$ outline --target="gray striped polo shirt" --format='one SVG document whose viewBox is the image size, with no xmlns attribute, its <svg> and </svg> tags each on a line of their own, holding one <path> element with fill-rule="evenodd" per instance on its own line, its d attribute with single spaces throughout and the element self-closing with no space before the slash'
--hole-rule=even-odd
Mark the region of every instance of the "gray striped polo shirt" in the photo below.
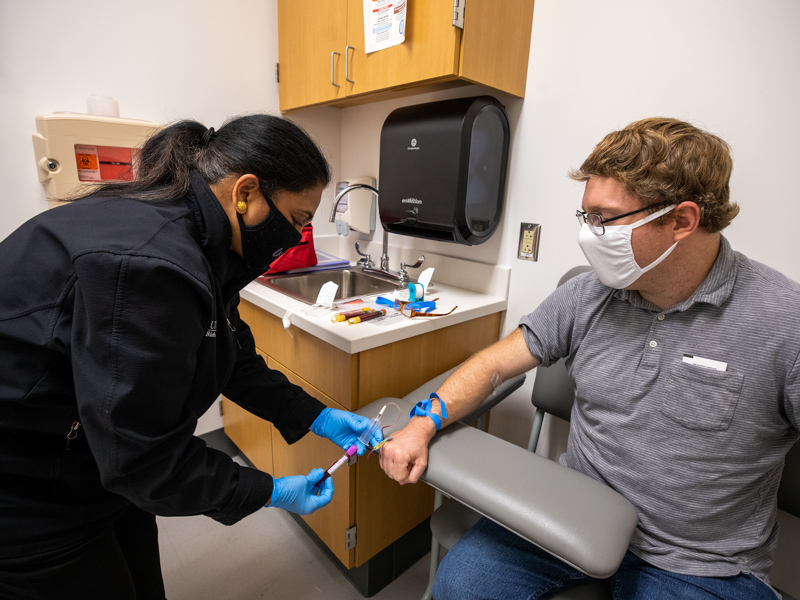
<svg viewBox="0 0 800 600">
<path fill-rule="evenodd" d="M 800 286 L 776 271 L 733 251 L 723 236 L 719 255 L 708 277 L 688 300 L 662 311 L 635 292 L 605 287 L 591 271 L 568 281 L 520 322 L 529 350 L 546 366 L 565 356 L 567 368 L 577 387 L 567 450 L 559 462 L 611 486 L 634 504 L 640 520 L 629 549 L 647 562 L 673 572 L 703 576 L 728 576 L 744 571 L 767 581 L 777 537 L 776 494 L 786 453 L 800 435 Z"/>
</svg>

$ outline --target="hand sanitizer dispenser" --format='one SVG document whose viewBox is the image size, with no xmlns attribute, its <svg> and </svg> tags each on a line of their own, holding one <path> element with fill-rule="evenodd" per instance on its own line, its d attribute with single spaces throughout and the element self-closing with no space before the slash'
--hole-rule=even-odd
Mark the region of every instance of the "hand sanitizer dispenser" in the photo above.
<svg viewBox="0 0 800 600">
<path fill-rule="evenodd" d="M 354 189 L 341 198 L 336 209 L 335 222 L 337 234 L 347 236 L 350 230 L 368 234 L 375 230 L 377 205 L 375 193 L 367 189 Z M 376 179 L 372 177 L 358 177 L 343 181 L 337 182 L 336 191 L 337 195 L 347 187 L 356 184 L 364 184 L 376 187 Z"/>
</svg>

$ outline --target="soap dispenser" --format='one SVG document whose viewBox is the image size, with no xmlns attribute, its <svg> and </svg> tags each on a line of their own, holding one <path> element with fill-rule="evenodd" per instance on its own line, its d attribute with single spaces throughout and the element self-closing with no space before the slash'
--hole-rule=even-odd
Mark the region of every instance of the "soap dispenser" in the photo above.
<svg viewBox="0 0 800 600">
<path fill-rule="evenodd" d="M 351 230 L 366 234 L 370 234 L 375 231 L 377 206 L 376 194 L 366 188 L 351 190 L 341 197 L 335 207 L 335 221 L 337 235 L 347 236 Z M 375 188 L 377 184 L 375 177 L 353 177 L 347 180 L 336 182 L 336 192 L 337 196 L 349 186 L 361 184 Z"/>
</svg>

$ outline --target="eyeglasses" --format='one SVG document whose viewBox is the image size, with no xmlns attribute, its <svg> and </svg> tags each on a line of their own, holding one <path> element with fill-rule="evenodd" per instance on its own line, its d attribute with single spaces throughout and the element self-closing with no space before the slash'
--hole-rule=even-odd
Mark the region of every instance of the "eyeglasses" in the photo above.
<svg viewBox="0 0 800 600">
<path fill-rule="evenodd" d="M 585 222 L 594 234 L 601 237 L 605 231 L 605 224 L 645 211 L 668 205 L 674 203 L 669 201 L 665 201 L 630 212 L 608 219 L 603 219 L 602 216 L 596 213 L 589 213 L 579 210 L 576 211 L 576 216 L 582 226 Z"/>
<path fill-rule="evenodd" d="M 395 300 L 393 306 L 396 309 L 404 316 L 409 318 L 418 317 L 430 317 L 447 316 L 459 307 L 456 306 L 447 313 L 437 313 L 423 312 L 424 308 L 429 310 L 434 307 L 438 298 L 436 298 L 431 301 L 425 302 L 415 302 L 399 300 Z"/>
</svg>

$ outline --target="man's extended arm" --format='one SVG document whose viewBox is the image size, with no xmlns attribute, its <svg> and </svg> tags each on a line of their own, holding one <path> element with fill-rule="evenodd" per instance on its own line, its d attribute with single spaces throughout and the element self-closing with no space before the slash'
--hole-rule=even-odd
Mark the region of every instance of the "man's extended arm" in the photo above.
<svg viewBox="0 0 800 600">
<path fill-rule="evenodd" d="M 530 352 L 524 340 L 521 328 L 518 328 L 507 337 L 470 358 L 442 384 L 437 393 L 447 407 L 447 419 L 443 421 L 442 427 L 458 420 L 472 411 L 487 397 L 500 382 L 538 366 L 539 362 Z M 427 466 L 427 448 L 436 431 L 433 421 L 428 417 L 417 416 L 412 418 L 408 425 L 394 434 L 392 441 L 380 449 L 380 464 L 387 475 L 401 483 L 416 483 Z M 434 400 L 432 412 L 441 414 L 438 402 Z"/>
</svg>

